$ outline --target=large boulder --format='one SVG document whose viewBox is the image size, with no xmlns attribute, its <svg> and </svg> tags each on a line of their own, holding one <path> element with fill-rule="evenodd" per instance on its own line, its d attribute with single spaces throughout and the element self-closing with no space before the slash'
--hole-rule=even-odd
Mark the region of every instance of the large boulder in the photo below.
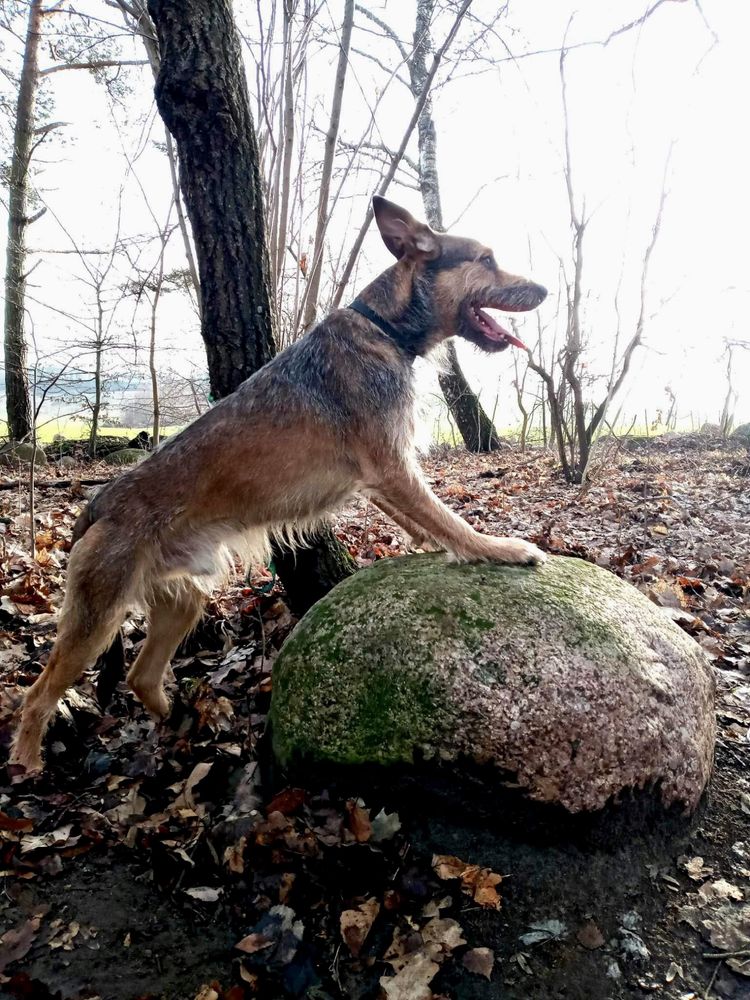
<svg viewBox="0 0 750 1000">
<path fill-rule="evenodd" d="M 731 438 L 750 444 L 750 422 L 737 426 L 732 433 Z"/>
<path fill-rule="evenodd" d="M 32 443 L 24 442 L 11 442 L 4 444 L 0 450 L 0 464 L 5 465 L 15 465 L 21 463 L 31 464 L 33 458 L 35 465 L 47 465 L 47 457 L 41 445 L 37 444 L 36 449 Z"/>
<path fill-rule="evenodd" d="M 572 812 L 598 809 L 625 789 L 658 786 L 664 805 L 678 803 L 694 809 L 711 772 L 715 735 L 713 674 L 702 649 L 635 588 L 601 568 L 580 560 L 553 556 L 542 568 L 450 564 L 443 555 L 431 554 L 384 560 L 344 581 L 308 612 L 286 642 L 275 665 L 271 715 L 274 752 L 281 765 L 409 764 L 417 757 L 452 762 L 453 769 L 494 762 L 506 781 L 509 772 L 532 799 L 559 803 Z"/>
<path fill-rule="evenodd" d="M 139 448 L 124 448 L 116 451 L 111 452 L 104 457 L 104 461 L 110 465 L 124 465 L 135 464 L 141 461 L 147 456 L 148 453 Z"/>
</svg>

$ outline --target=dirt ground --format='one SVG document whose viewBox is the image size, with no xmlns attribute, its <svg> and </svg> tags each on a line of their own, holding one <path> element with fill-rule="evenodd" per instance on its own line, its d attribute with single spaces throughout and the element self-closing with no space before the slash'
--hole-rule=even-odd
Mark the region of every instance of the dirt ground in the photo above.
<svg viewBox="0 0 750 1000">
<path fill-rule="evenodd" d="M 645 792 L 587 819 L 574 819 L 512 796 L 481 795 L 482 774 L 472 787 L 455 787 L 450 773 L 316 775 L 304 788 L 287 785 L 268 759 L 265 729 L 275 655 L 294 622 L 270 573 L 225 589 L 174 664 L 174 711 L 158 730 L 126 692 L 114 658 L 67 699 L 48 737 L 48 771 L 38 782 L 15 784 L 7 767 L 0 772 L 0 997 L 40 1000 L 236 1000 L 289 997 L 416 1000 L 444 997 L 514 1000 L 614 1000 L 654 995 L 672 1000 L 750 997 L 750 458 L 748 450 L 693 436 L 605 444 L 593 481 L 583 490 L 562 484 L 549 454 L 508 449 L 481 458 L 446 449 L 424 462 L 436 492 L 481 531 L 521 533 L 551 551 L 589 558 L 629 579 L 702 644 L 717 669 L 719 736 L 713 780 L 696 816 L 664 815 Z M 64 582 L 70 531 L 84 494 L 75 480 L 70 487 L 42 486 L 36 495 L 36 558 L 28 555 L 28 491 L 23 483 L 0 491 L 0 656 L 0 752 L 7 756 L 13 712 L 49 653 Z M 402 538 L 383 515 L 358 500 L 339 517 L 338 532 L 362 565 L 403 553 Z M 101 467 L 43 471 L 45 482 L 107 474 Z M 133 657 L 145 633 L 137 617 L 126 627 L 126 657 Z"/>
</svg>

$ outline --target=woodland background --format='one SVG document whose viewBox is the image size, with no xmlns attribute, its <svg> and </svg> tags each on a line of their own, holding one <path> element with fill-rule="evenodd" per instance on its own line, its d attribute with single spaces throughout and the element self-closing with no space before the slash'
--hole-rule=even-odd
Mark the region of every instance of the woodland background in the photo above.
<svg viewBox="0 0 750 1000">
<path fill-rule="evenodd" d="M 426 1 L 403 5 L 259 0 L 234 5 L 260 156 L 277 347 L 283 347 L 388 263 L 387 253 L 369 229 L 369 196 L 384 191 L 433 224 L 487 240 L 506 269 L 532 275 L 552 290 L 544 310 L 518 324 L 531 352 L 487 361 L 461 343 L 436 365 L 420 365 L 424 438 L 490 449 L 501 432 L 565 443 L 560 455 L 568 478 L 581 478 L 592 440 L 604 429 L 699 429 L 706 421 L 727 430 L 750 415 L 736 388 L 750 376 L 744 319 L 749 304 L 742 249 L 750 211 L 744 189 L 748 152 L 740 131 L 728 126 L 728 108 L 748 73 L 739 40 L 749 27 L 744 6 L 677 0 L 609 5 L 538 0 L 528 5 Z M 6 1 L 3 5 L 2 136 L 10 229 L 6 252 L 5 368 L 13 438 L 40 436 L 96 437 L 101 426 L 175 428 L 209 405 L 211 393 L 200 336 L 198 268 L 178 179 L 177 154 L 152 98 L 159 56 L 145 4 L 99 0 L 49 4 Z"/>
<path fill-rule="evenodd" d="M 6 429 L 17 442 L 0 456 L 0 747 L 7 752 L 20 700 L 50 653 L 65 585 L 72 526 L 92 486 L 117 474 L 107 460 L 130 441 L 145 449 L 204 409 L 391 261 L 367 222 L 370 195 L 385 192 L 428 222 L 488 241 L 503 266 L 547 284 L 551 297 L 517 329 L 530 350 L 488 360 L 461 346 L 419 369 L 425 473 L 439 497 L 480 531 L 526 536 L 547 551 L 594 561 L 630 581 L 701 644 L 716 670 L 718 739 L 712 784 L 695 818 L 643 814 L 631 828 L 535 818 L 517 801 L 492 819 L 472 801 L 424 799 L 370 783 L 284 787 L 267 759 L 266 720 L 277 652 L 309 601 L 347 572 L 407 550 L 393 523 L 362 499 L 347 505 L 311 554 L 224 587 L 174 661 L 174 711 L 159 728 L 125 690 L 115 663 L 101 663 L 66 698 L 49 733 L 45 776 L 29 787 L 0 770 L 0 997 L 46 1000 L 250 1000 L 254 998 L 624 1000 L 653 994 L 673 1000 L 746 997 L 750 955 L 750 780 L 750 453 L 743 429 L 748 418 L 747 146 L 740 123 L 750 9 L 714 0 L 493 3 L 475 0 L 245 2 L 218 0 L 4 1 L 0 84 L 6 243 L 5 327 Z M 166 49 L 186 53 L 178 29 L 208 11 L 217 19 L 179 87 L 153 86 Z M 198 190 L 206 166 L 224 179 L 233 199 L 219 210 L 198 200 L 188 221 L 183 192 Z M 227 261 L 227 238 L 239 218 L 247 228 L 240 261 L 223 287 L 207 265 Z M 232 116 L 211 114 L 214 97 L 245 119 L 234 160 L 221 156 Z M 125 626 L 125 655 L 131 660 L 145 638 L 145 621 L 136 614 Z M 179 99 L 198 77 L 200 98 L 182 118 Z M 209 49 L 215 78 L 198 72 Z"/>
</svg>

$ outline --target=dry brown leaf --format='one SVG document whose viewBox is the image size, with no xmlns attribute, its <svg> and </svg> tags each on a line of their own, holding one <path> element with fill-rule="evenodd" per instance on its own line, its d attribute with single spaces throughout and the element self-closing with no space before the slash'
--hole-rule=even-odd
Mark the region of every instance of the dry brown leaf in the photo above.
<svg viewBox="0 0 750 1000">
<path fill-rule="evenodd" d="M 12 817 L 0 811 L 0 830 L 15 832 L 28 832 L 33 829 L 33 820 L 24 817 L 20 818 Z"/>
<path fill-rule="evenodd" d="M 432 958 L 440 963 L 451 954 L 454 949 L 467 943 L 462 935 L 462 929 L 455 919 L 434 917 L 422 928 L 421 933 L 423 944 L 423 950 Z"/>
<path fill-rule="evenodd" d="M 372 828 L 369 814 L 369 810 L 365 809 L 358 801 L 353 800 L 349 800 L 346 806 L 348 817 L 348 825 L 357 842 L 364 843 L 368 841 L 372 834 Z"/>
<path fill-rule="evenodd" d="M 380 903 L 373 897 L 360 904 L 357 908 L 344 910 L 340 917 L 340 929 L 342 938 L 353 956 L 358 956 L 375 919 L 380 911 Z"/>
<path fill-rule="evenodd" d="M 260 933 L 251 933 L 239 941 L 235 946 L 236 949 L 248 954 L 252 954 L 270 947 L 274 944 L 273 940 Z"/>
<path fill-rule="evenodd" d="M 489 869 L 465 862 L 453 856 L 443 855 L 434 855 L 432 863 L 435 871 L 439 878 L 447 880 L 452 879 L 460 879 L 463 891 L 482 907 L 497 909 L 501 908 L 501 899 L 495 887 L 502 881 L 502 876 L 493 872 Z"/>
<path fill-rule="evenodd" d="M 484 947 L 478 947 L 467 951 L 462 958 L 462 963 L 470 972 L 484 977 L 488 980 L 490 980 L 494 964 L 494 953 L 491 949 Z"/>
<path fill-rule="evenodd" d="M 279 812 L 286 816 L 295 812 L 305 803 L 307 795 L 304 789 L 293 787 L 284 789 L 273 798 L 266 808 L 266 814 L 269 815 L 273 812 Z"/>
<path fill-rule="evenodd" d="M 41 849 L 46 848 L 61 846 L 71 842 L 70 834 L 72 829 L 72 824 L 67 824 L 46 834 L 23 836 L 21 840 L 21 846 L 20 850 L 22 854 Z M 74 843 L 79 838 L 73 838 Z"/>
<path fill-rule="evenodd" d="M 6 966 L 26 955 L 30 948 L 38 932 L 43 914 L 39 912 L 17 926 L 6 931 L 0 938 L 0 973 L 2 973 Z"/>
<path fill-rule="evenodd" d="M 703 857 L 697 856 L 690 859 L 679 859 L 690 878 L 697 882 L 705 879 L 713 873 L 713 868 L 705 866 Z"/>
<path fill-rule="evenodd" d="M 223 858 L 225 863 L 231 872 L 238 874 L 244 873 L 244 855 L 247 838 L 243 836 L 234 844 L 230 845 L 225 849 Z"/>
<path fill-rule="evenodd" d="M 203 984 L 196 995 L 195 1000 L 219 1000 L 219 994 L 212 984 Z"/>
<path fill-rule="evenodd" d="M 379 982 L 388 1000 L 432 1000 L 433 994 L 429 987 L 430 983 L 439 970 L 439 965 L 423 953 L 415 953 L 403 967 L 392 977 L 382 976 Z"/>
<path fill-rule="evenodd" d="M 213 762 L 201 762 L 194 767 L 184 784 L 174 803 L 175 809 L 195 809 L 196 803 L 193 793 L 194 788 L 208 775 L 213 766 Z"/>
<path fill-rule="evenodd" d="M 599 948 L 606 942 L 599 928 L 593 920 L 587 920 L 579 929 L 576 936 L 580 944 L 587 949 L 592 950 Z"/>
<path fill-rule="evenodd" d="M 724 879 L 720 879 L 710 883 L 706 883 L 699 888 L 697 895 L 704 903 L 714 901 L 723 901 L 729 899 L 736 901 L 742 901 L 745 895 L 741 889 Z"/>
</svg>

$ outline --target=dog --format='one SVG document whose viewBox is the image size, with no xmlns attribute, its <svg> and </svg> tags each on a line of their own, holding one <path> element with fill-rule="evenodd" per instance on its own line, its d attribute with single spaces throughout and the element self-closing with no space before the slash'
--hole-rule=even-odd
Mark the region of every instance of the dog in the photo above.
<svg viewBox="0 0 750 1000">
<path fill-rule="evenodd" d="M 369 497 L 420 545 L 444 548 L 457 560 L 533 565 L 544 561 L 543 552 L 524 540 L 480 535 L 432 494 L 419 471 L 413 439 L 413 362 L 456 333 L 488 353 L 524 345 L 495 321 L 482 307 L 521 312 L 537 307 L 548 294 L 542 286 L 500 270 L 490 249 L 482 243 L 436 232 L 387 199 L 373 198 L 374 217 L 386 247 L 398 259 L 347 307 L 335 311 L 140 464 L 102 488 L 83 511 L 74 528 L 67 587 L 55 643 L 47 664 L 26 695 L 10 759 L 30 773 L 41 771 L 43 734 L 63 694 L 113 641 L 130 608 L 145 607 L 149 621 L 148 635 L 126 678 L 131 689 L 155 717 L 164 718 L 170 709 L 162 678 L 183 637 L 196 625 L 210 589 L 237 564 L 267 563 L 271 537 L 292 543 L 356 491 Z"/>
</svg>

